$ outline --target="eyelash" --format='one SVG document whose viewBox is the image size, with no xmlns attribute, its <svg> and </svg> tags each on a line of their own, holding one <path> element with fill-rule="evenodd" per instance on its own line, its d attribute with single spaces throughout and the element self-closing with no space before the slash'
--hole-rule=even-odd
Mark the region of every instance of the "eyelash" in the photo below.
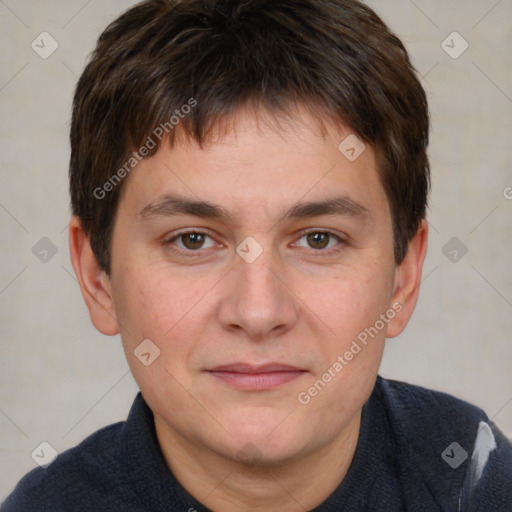
<svg viewBox="0 0 512 512">
<path fill-rule="evenodd" d="M 325 234 L 338 240 L 338 245 L 347 245 L 347 241 L 332 231 L 315 229 L 307 229 L 309 230 L 304 230 L 299 233 L 298 240 L 299 240 L 310 234 Z M 187 230 L 174 235 L 169 239 L 164 242 L 164 246 L 172 246 L 175 241 L 179 240 L 183 236 L 192 234 L 204 236 L 213 239 L 207 232 L 196 230 Z M 203 256 L 206 249 L 201 248 L 196 250 L 184 249 L 173 247 L 172 251 L 184 253 L 188 256 L 195 257 Z M 320 253 L 327 254 L 334 252 L 341 251 L 340 247 L 336 248 L 322 249 L 311 249 L 311 251 L 320 255 Z"/>
</svg>

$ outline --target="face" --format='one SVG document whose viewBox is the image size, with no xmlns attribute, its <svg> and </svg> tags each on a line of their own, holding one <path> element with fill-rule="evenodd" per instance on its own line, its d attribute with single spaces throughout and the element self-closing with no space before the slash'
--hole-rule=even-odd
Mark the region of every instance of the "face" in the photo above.
<svg viewBox="0 0 512 512">
<path fill-rule="evenodd" d="M 214 138 L 202 149 L 184 138 L 172 149 L 163 145 L 154 156 L 141 162 L 125 182 L 113 233 L 111 273 L 107 284 L 129 365 L 144 396 L 153 411 L 159 437 L 180 438 L 202 449 L 233 459 L 251 442 L 262 459 L 272 464 L 308 455 L 329 445 L 357 415 L 372 390 L 381 359 L 385 337 L 393 329 L 402 308 L 394 291 L 397 282 L 390 208 L 378 176 L 374 151 L 368 146 L 354 162 L 337 148 L 352 133 L 349 129 L 330 126 L 323 135 L 306 113 L 281 123 L 280 130 L 255 119 L 254 115 L 239 111 L 231 130 Z M 145 354 L 146 367 L 133 352 Z"/>
</svg>

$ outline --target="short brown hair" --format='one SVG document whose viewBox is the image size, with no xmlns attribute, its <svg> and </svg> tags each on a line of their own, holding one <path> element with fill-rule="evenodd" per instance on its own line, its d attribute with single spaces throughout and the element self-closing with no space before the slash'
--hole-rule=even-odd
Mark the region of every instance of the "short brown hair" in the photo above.
<svg viewBox="0 0 512 512">
<path fill-rule="evenodd" d="M 426 96 L 402 43 L 372 10 L 356 0 L 147 0 L 134 6 L 107 27 L 77 85 L 74 98 L 71 132 L 70 189 L 73 214 L 79 217 L 101 269 L 110 272 L 110 247 L 115 216 L 126 172 L 120 170 L 132 153 L 147 140 L 158 126 L 166 126 L 167 140 L 173 143 L 173 131 L 169 121 L 182 106 L 196 102 L 188 115 L 181 116 L 179 129 L 202 144 L 214 124 L 250 101 L 272 112 L 290 113 L 292 105 L 307 105 L 320 121 L 327 116 L 350 127 L 358 137 L 376 149 L 381 180 L 390 205 L 393 221 L 395 261 L 399 265 L 426 212 L 430 175 L 427 151 L 429 132 L 429 116 Z M 99 189 L 110 192 L 97 198 Z M 158 142 L 150 153 L 159 149 Z"/>
</svg>

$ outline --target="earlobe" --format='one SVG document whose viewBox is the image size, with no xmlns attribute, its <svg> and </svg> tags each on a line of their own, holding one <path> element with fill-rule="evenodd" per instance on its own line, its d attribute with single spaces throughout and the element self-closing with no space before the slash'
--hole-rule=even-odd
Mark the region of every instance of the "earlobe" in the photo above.
<svg viewBox="0 0 512 512">
<path fill-rule="evenodd" d="M 108 277 L 99 267 L 96 257 L 91 248 L 89 240 L 82 227 L 79 219 L 75 216 L 71 221 L 69 227 L 69 240 L 71 261 L 84 299 L 88 308 L 91 320 L 95 327 L 102 333 L 106 335 L 117 335 L 119 331 L 113 305 L 110 281 Z"/>
<path fill-rule="evenodd" d="M 415 308 L 419 294 L 422 275 L 423 264 L 425 259 L 428 241 L 428 226 L 427 221 L 423 219 L 415 236 L 410 242 L 408 248 L 406 256 L 396 270 L 393 296 L 391 300 L 391 304 L 400 304 L 401 308 L 400 312 L 389 322 L 386 336 L 390 338 L 398 336 L 405 328 Z"/>
</svg>

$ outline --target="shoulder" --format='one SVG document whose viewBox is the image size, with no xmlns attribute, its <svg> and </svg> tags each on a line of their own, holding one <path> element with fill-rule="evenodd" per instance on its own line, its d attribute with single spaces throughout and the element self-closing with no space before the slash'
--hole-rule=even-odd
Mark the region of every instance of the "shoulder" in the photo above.
<svg viewBox="0 0 512 512">
<path fill-rule="evenodd" d="M 512 444 L 481 409 L 449 394 L 379 377 L 372 397 L 383 405 L 406 475 L 422 480 L 422 484 L 433 495 L 450 497 L 450 505 L 457 501 L 458 505 L 454 510 L 465 510 L 465 504 L 480 502 L 482 508 L 471 508 L 476 511 L 512 510 Z"/>
<path fill-rule="evenodd" d="M 391 414 L 396 426 L 402 426 L 407 427 L 413 425 L 419 428 L 427 427 L 431 429 L 435 427 L 442 431 L 447 430 L 464 431 L 473 429 L 473 423 L 488 419 L 484 411 L 472 404 L 446 393 L 403 382 L 383 378 L 379 377 L 376 384 L 375 393 Z"/>
<path fill-rule="evenodd" d="M 480 423 L 465 481 L 464 503 L 468 508 L 470 503 L 475 511 L 495 512 L 508 510 L 512 511 L 512 442 L 490 421 Z"/>
<path fill-rule="evenodd" d="M 98 430 L 75 447 L 62 452 L 47 468 L 39 467 L 31 471 L 22 478 L 12 493 L 2 505 L 1 512 L 29 512 L 33 511 L 44 512 L 51 512 L 82 510 L 87 509 L 87 505 L 92 506 L 99 494 L 109 495 L 112 476 L 119 474 L 123 456 L 120 439 L 125 423 L 120 422 Z"/>
</svg>

